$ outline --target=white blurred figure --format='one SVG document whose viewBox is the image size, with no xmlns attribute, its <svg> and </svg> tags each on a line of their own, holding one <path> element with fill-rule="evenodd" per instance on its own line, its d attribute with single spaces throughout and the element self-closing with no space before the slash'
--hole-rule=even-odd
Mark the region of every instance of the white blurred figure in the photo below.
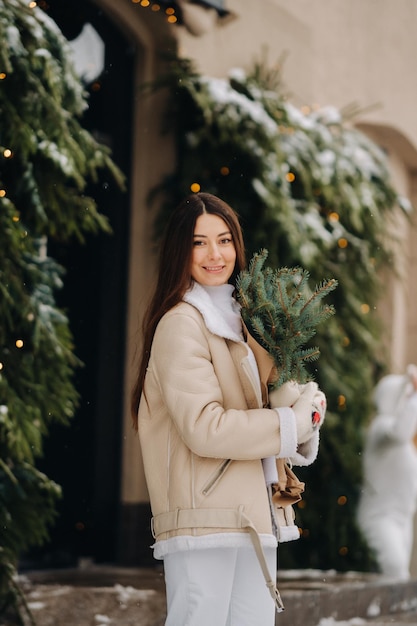
<svg viewBox="0 0 417 626">
<path fill-rule="evenodd" d="M 370 547 L 374 552 L 382 574 L 388 577 L 400 580 L 407 580 L 410 576 L 410 564 L 413 541 L 413 521 L 417 503 L 417 367 L 409 364 L 405 375 L 387 375 L 380 380 L 375 389 L 374 396 L 376 415 L 369 427 L 366 437 L 363 460 L 364 481 L 358 511 L 358 523 Z"/>
</svg>

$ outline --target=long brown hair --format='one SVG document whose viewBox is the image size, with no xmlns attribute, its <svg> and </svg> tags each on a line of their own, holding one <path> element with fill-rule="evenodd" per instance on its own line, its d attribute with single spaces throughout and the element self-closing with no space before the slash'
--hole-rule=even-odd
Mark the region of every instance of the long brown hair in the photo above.
<svg viewBox="0 0 417 626">
<path fill-rule="evenodd" d="M 197 218 L 201 215 L 206 213 L 219 216 L 230 228 L 236 252 L 236 260 L 234 270 L 229 280 L 234 285 L 238 274 L 246 265 L 244 245 L 241 227 L 237 215 L 227 203 L 212 194 L 200 192 L 187 196 L 172 213 L 166 229 L 160 253 L 159 268 L 155 291 L 145 314 L 143 322 L 143 345 L 139 363 L 138 374 L 133 390 L 131 400 L 131 411 L 134 428 L 138 428 L 138 410 L 152 343 L 157 325 L 164 314 L 181 301 L 186 291 L 191 285 L 191 267 L 194 231 Z"/>
</svg>

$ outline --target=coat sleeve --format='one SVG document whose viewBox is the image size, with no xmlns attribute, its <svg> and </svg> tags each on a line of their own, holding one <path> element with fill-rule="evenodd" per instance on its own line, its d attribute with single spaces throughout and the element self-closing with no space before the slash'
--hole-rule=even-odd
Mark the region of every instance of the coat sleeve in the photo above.
<svg viewBox="0 0 417 626">
<path fill-rule="evenodd" d="M 253 460 L 279 454 L 281 447 L 280 418 L 276 411 L 271 409 L 236 409 L 232 407 L 224 408 L 222 389 L 214 369 L 207 340 L 198 321 L 191 316 L 182 313 L 174 314 L 163 317 L 159 324 L 154 337 L 150 362 L 150 368 L 158 383 L 162 400 L 182 439 L 193 452 L 200 456 L 241 460 Z"/>
</svg>

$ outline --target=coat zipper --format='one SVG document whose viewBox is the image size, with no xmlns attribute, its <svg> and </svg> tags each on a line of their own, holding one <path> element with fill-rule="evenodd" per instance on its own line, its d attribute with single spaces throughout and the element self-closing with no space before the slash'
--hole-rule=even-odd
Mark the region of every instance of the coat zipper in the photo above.
<svg viewBox="0 0 417 626">
<path fill-rule="evenodd" d="M 231 462 L 231 459 L 225 459 L 213 475 L 202 491 L 203 495 L 207 495 L 221 477 Z"/>
</svg>

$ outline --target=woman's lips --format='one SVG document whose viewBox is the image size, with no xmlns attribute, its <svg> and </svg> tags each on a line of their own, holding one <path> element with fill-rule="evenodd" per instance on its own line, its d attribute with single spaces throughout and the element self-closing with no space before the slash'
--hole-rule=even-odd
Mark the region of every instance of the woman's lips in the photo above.
<svg viewBox="0 0 417 626">
<path fill-rule="evenodd" d="M 205 266 L 204 269 L 209 272 L 219 272 L 223 270 L 224 268 L 224 266 L 214 266 L 216 267 L 209 266 Z"/>
</svg>

